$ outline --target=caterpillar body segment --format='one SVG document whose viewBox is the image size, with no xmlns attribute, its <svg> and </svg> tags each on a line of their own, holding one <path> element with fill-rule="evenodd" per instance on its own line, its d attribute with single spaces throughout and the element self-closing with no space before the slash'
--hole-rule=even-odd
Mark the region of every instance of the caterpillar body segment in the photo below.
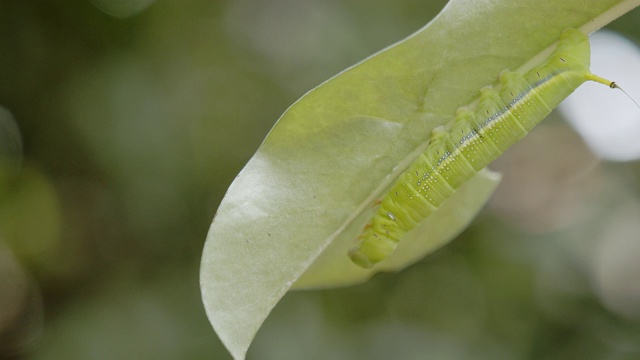
<svg viewBox="0 0 640 360">
<path fill-rule="evenodd" d="M 545 63 L 523 74 L 506 70 L 500 73 L 497 84 L 481 89 L 478 105 L 460 108 L 449 123 L 434 130 L 428 147 L 393 184 L 390 191 L 384 196 L 377 211 L 359 237 L 357 247 L 350 250 L 348 254 L 354 263 L 367 269 L 391 255 L 404 235 L 432 213 L 463 184 L 524 136 L 541 121 L 563 100 L 585 81 L 595 81 L 617 89 L 615 83 L 592 74 L 589 70 L 590 58 L 588 37 L 576 29 L 567 29 L 562 35 L 556 48 Z"/>
</svg>

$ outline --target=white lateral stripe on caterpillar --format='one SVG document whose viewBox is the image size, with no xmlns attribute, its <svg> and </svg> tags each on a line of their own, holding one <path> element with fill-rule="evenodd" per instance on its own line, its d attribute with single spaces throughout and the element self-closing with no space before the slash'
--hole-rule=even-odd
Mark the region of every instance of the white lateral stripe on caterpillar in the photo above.
<svg viewBox="0 0 640 360">
<path fill-rule="evenodd" d="M 404 235 L 433 212 L 464 183 L 525 135 L 542 120 L 563 100 L 585 81 L 593 81 L 604 84 L 612 88 L 619 88 L 615 83 L 590 73 L 589 68 L 590 49 L 587 36 L 574 28 L 564 31 L 556 48 L 544 64 L 523 74 L 506 70 L 500 73 L 498 82 L 493 86 L 484 87 L 480 92 L 480 99 L 474 109 L 460 108 L 450 122 L 433 130 L 429 146 L 392 185 L 391 189 L 383 198 L 376 213 L 357 239 L 358 244 L 348 254 L 355 264 L 367 268 L 388 257 Z"/>
</svg>

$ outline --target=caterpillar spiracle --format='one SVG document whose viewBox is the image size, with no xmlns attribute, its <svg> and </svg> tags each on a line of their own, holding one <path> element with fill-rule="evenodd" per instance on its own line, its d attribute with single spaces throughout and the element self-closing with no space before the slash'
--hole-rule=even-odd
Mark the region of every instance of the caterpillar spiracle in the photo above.
<svg viewBox="0 0 640 360">
<path fill-rule="evenodd" d="M 376 212 L 357 240 L 357 246 L 347 253 L 354 263 L 365 268 L 369 268 L 391 255 L 404 235 L 432 213 L 463 184 L 524 136 L 548 115 L 563 100 L 586 81 L 593 81 L 614 88 L 619 88 L 615 83 L 590 73 L 590 49 L 588 37 L 577 29 L 568 29 L 563 32 L 556 48 L 543 64 L 523 74 L 507 70 L 502 71 L 496 84 L 482 88 L 477 105 L 459 108 L 450 122 L 434 129 L 428 147 L 393 184 L 390 190 L 382 199 Z"/>
</svg>

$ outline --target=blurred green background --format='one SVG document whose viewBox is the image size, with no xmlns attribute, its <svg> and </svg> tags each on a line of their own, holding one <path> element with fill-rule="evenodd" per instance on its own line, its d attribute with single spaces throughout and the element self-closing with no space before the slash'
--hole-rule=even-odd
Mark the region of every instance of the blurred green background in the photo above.
<svg viewBox="0 0 640 360">
<path fill-rule="evenodd" d="M 208 0 L 158 1 L 149 0 L 39 1 L 3 0 L 0 4 L 0 168 L 0 359 L 231 359 L 208 323 L 201 304 L 198 281 L 199 260 L 208 227 L 227 187 L 257 148 L 281 113 L 307 90 L 348 66 L 422 27 L 444 6 L 445 1 L 251 0 L 220 1 Z M 640 163 L 605 163 L 598 160 L 564 121 L 554 115 L 491 167 L 505 172 L 504 180 L 489 204 L 468 230 L 449 246 L 402 273 L 379 275 L 367 284 L 345 289 L 289 293 L 276 308 L 248 352 L 251 359 L 640 359 Z M 636 40 L 640 39 L 640 12 L 636 9 L 608 27 Z"/>
</svg>

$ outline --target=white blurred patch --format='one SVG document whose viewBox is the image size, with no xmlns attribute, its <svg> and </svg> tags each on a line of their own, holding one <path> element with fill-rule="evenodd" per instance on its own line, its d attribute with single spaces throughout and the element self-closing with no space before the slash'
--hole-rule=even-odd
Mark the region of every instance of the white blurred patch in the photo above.
<svg viewBox="0 0 640 360">
<path fill-rule="evenodd" d="M 602 85 L 588 82 L 581 86 L 558 107 L 564 116 L 582 136 L 592 150 L 601 157 L 608 160 L 621 161 L 635 160 L 640 157 L 640 109 L 622 91 L 609 89 Z M 591 35 L 592 61 L 591 69 L 593 73 L 615 82 L 639 103 L 640 101 L 640 49 L 631 41 L 611 31 L 603 30 Z"/>
<path fill-rule="evenodd" d="M 633 201 L 616 208 L 611 221 L 604 229 L 599 245 L 595 254 L 593 270 L 594 274 L 594 284 L 600 297 L 607 308 L 620 315 L 633 318 L 640 318 L 640 268 L 638 257 L 640 250 L 640 206 L 637 202 Z"/>
</svg>

